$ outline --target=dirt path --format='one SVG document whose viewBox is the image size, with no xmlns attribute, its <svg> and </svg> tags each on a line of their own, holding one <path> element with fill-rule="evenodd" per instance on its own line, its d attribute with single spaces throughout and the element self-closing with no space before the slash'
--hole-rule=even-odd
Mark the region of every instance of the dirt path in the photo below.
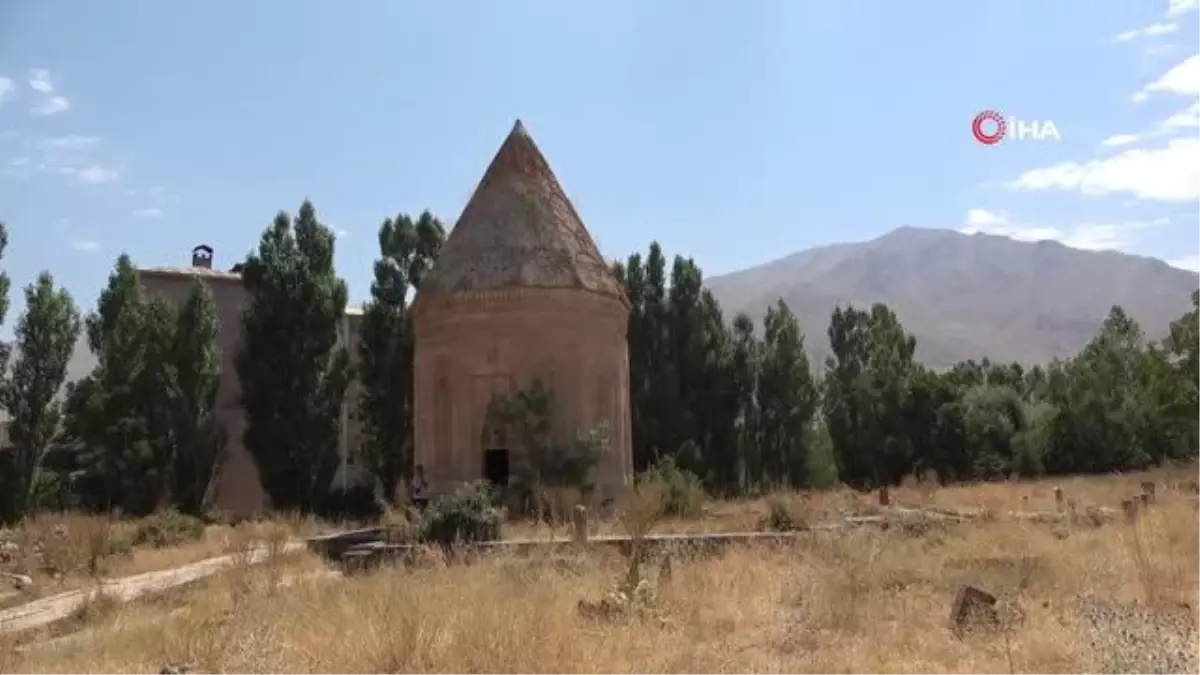
<svg viewBox="0 0 1200 675">
<path fill-rule="evenodd" d="M 92 640 L 102 639 L 107 629 L 102 627 L 85 627 L 81 630 L 30 642 L 15 648 L 18 653 L 43 652 L 67 647 L 76 648 L 86 648 Z M 171 619 L 187 615 L 190 609 L 186 607 L 180 607 L 171 611 L 164 616 L 151 613 L 141 616 L 134 616 L 122 620 L 122 629 L 136 628 L 167 619 Z M 286 574 L 279 582 L 279 587 L 289 587 L 299 582 L 323 579 L 337 579 L 343 577 L 340 571 L 328 569 L 318 571 L 295 574 Z"/>
<path fill-rule="evenodd" d="M 43 626 L 68 617 L 99 592 L 125 602 L 149 594 L 165 591 L 212 575 L 235 564 L 235 555 L 225 555 L 170 569 L 148 572 L 115 579 L 102 579 L 97 586 L 62 593 L 30 602 L 23 605 L 0 611 L 0 633 L 15 632 Z M 249 552 L 245 561 L 249 564 L 259 564 L 268 558 L 267 548 L 258 548 Z M 305 549 L 305 542 L 290 542 L 283 547 L 282 553 L 291 553 Z"/>
</svg>

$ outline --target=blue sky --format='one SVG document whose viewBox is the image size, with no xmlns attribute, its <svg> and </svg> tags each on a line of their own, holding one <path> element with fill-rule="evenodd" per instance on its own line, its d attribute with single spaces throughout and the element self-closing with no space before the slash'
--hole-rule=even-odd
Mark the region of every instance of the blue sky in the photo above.
<svg viewBox="0 0 1200 675">
<path fill-rule="evenodd" d="M 708 2 L 699 0 L 571 2 L 212 1 L 197 3 L 121 0 L 102 2 L 0 2 L 0 218 L 8 223 L 11 243 L 4 263 L 18 289 L 47 268 L 90 310 L 117 254 L 127 250 L 139 265 L 186 264 L 193 244 L 210 243 L 222 268 L 245 256 L 276 212 L 312 198 L 322 219 L 340 232 L 336 259 L 356 302 L 367 296 L 379 222 L 389 215 L 429 208 L 450 224 L 516 118 L 524 120 L 607 256 L 620 258 L 658 238 L 669 252 L 693 255 L 708 274 L 732 271 L 815 245 L 871 238 L 904 224 L 1057 239 L 1085 248 L 1113 248 L 1197 266 L 1200 176 L 1200 64 L 1196 0 L 1145 2 L 1078 0 Z M 970 132 L 971 119 L 986 108 L 1023 120 L 1053 121 L 1062 138 L 979 145 Z M 16 304 L 2 332 L 9 335 L 21 302 Z"/>
</svg>

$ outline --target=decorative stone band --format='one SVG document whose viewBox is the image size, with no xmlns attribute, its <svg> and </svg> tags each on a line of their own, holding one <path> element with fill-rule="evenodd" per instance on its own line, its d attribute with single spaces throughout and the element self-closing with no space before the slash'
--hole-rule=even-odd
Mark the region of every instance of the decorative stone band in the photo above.
<svg viewBox="0 0 1200 675">
<path fill-rule="evenodd" d="M 498 314 L 528 312 L 569 315 L 583 315 L 609 318 L 620 323 L 623 331 L 628 320 L 629 308 L 625 299 L 580 289 L 522 287 L 439 295 L 425 298 L 418 296 L 414 301 L 412 309 L 415 326 L 418 333 L 457 323 L 457 319 L 465 319 L 481 312 Z"/>
</svg>

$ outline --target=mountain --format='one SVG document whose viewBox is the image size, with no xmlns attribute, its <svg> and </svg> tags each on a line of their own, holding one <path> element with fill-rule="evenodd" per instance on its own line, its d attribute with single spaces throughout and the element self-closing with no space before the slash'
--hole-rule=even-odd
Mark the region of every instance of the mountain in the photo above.
<svg viewBox="0 0 1200 675">
<path fill-rule="evenodd" d="M 767 306 L 781 297 L 798 316 L 814 358 L 821 359 L 830 352 L 826 333 L 834 306 L 852 304 L 863 309 L 876 302 L 887 303 L 917 340 L 917 359 L 932 366 L 945 366 L 970 357 L 1035 364 L 1073 355 L 1092 338 L 1113 304 L 1122 306 L 1152 338 L 1162 337 L 1170 323 L 1190 308 L 1190 295 L 1200 284 L 1198 274 L 1173 268 L 1161 260 L 1107 251 L 1080 251 L 1054 241 L 1022 242 L 996 235 L 964 234 L 948 230 L 903 227 L 870 241 L 812 248 L 763 265 L 705 280 L 729 316 L 744 310 L 760 325 Z"/>
</svg>

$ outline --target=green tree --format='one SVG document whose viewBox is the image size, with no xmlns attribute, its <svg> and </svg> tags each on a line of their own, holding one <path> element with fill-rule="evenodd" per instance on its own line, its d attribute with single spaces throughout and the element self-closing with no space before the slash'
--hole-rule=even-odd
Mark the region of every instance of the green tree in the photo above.
<svg viewBox="0 0 1200 675">
<path fill-rule="evenodd" d="M 413 371 L 414 339 L 408 299 L 411 291 L 419 290 L 421 278 L 434 262 L 445 238 L 444 226 L 426 210 L 415 220 L 402 214 L 383 223 L 379 232 L 380 257 L 375 263 L 370 302 L 365 305 L 358 348 L 359 354 L 358 375 L 362 389 L 358 413 L 365 437 L 360 453 L 388 500 L 395 498 L 395 488 L 411 472 L 413 457 Z"/>
<path fill-rule="evenodd" d="M 242 279 L 249 298 L 241 316 L 242 349 L 235 359 L 246 417 L 245 445 L 255 458 L 264 487 L 275 508 L 314 511 L 325 498 L 340 461 L 338 449 L 341 407 L 348 381 L 348 355 L 338 342 L 347 299 L 347 286 L 333 268 L 334 240 L 333 232 L 319 221 L 312 203 L 304 201 L 295 220 L 282 211 L 262 235 L 257 251 L 245 260 Z"/>
<path fill-rule="evenodd" d="M 819 415 L 814 416 L 805 429 L 805 443 L 807 459 L 806 476 L 805 485 L 812 489 L 822 490 L 834 487 L 839 481 L 837 470 L 835 451 L 826 425 Z"/>
<path fill-rule="evenodd" d="M 228 434 L 218 419 L 216 406 L 220 380 L 220 352 L 217 341 L 218 325 L 215 303 L 210 289 L 197 279 L 193 284 L 184 303 L 178 312 L 171 353 L 172 368 L 169 393 L 174 448 L 171 489 L 172 501 L 184 513 L 200 515 L 204 509 L 208 489 L 220 465 Z"/>
<path fill-rule="evenodd" d="M 645 470 L 661 457 L 672 457 L 679 466 L 703 477 L 708 486 L 723 493 L 737 488 L 741 466 L 738 446 L 742 431 L 739 396 L 747 393 L 738 388 L 747 384 L 745 372 L 739 374 L 735 340 L 711 291 L 703 287 L 703 274 L 692 258 L 674 257 L 668 284 L 665 255 L 655 241 L 644 261 L 640 254 L 631 255 L 625 264 L 614 264 L 614 271 L 630 302 L 628 337 L 630 360 L 630 393 L 635 469 Z"/>
<path fill-rule="evenodd" d="M 1018 434 L 1024 431 L 1027 425 L 1024 404 L 1018 392 L 1006 385 L 982 384 L 973 387 L 965 393 L 962 400 L 964 440 L 972 455 L 971 477 L 986 479 L 1003 478 L 1021 466 L 1015 442 Z"/>
<path fill-rule="evenodd" d="M 659 243 L 652 242 L 646 259 L 635 253 L 629 257 L 625 266 L 615 266 L 615 274 L 624 287 L 630 304 L 629 328 L 627 332 L 630 357 L 630 392 L 634 467 L 640 472 L 651 466 L 661 453 L 673 453 L 678 447 L 677 437 L 670 425 L 672 418 L 677 417 L 671 400 L 675 379 L 670 376 L 669 347 L 667 327 L 666 260 Z"/>
<path fill-rule="evenodd" d="M 2 325 L 7 316 L 9 304 L 10 279 L 5 271 L 0 268 L 0 325 Z M 6 343 L 0 341 L 0 374 L 7 372 L 7 368 L 10 355 L 10 346 Z M 8 244 L 7 228 L 4 222 L 0 220 L 0 261 L 2 261 Z"/>
<path fill-rule="evenodd" d="M 215 305 L 209 289 L 197 279 L 179 310 L 163 299 L 144 297 L 132 260 L 122 254 L 87 324 L 90 344 L 99 362 L 94 372 L 68 388 L 65 423 L 60 441 L 73 449 L 73 460 L 64 468 L 77 472 L 75 486 L 85 507 L 105 511 L 116 508 L 135 516 L 159 508 L 174 507 L 197 516 L 203 511 L 205 494 L 221 455 L 226 436 L 217 419 L 215 398 L 220 376 Z"/>
<path fill-rule="evenodd" d="M 178 395 L 178 383 L 173 350 L 177 339 L 177 313 L 172 305 L 160 298 L 146 298 L 140 309 L 140 332 L 137 337 L 141 350 L 141 366 L 133 383 L 133 410 L 140 414 L 145 434 L 138 453 L 145 466 L 145 487 L 136 505 L 129 508 L 139 513 L 168 508 L 173 500 L 172 490 L 175 480 L 176 441 L 174 424 L 177 420 L 173 407 Z"/>
<path fill-rule="evenodd" d="M 1138 387 L 1143 394 L 1137 398 L 1141 408 L 1140 422 L 1142 428 L 1137 432 L 1138 440 L 1145 450 L 1150 461 L 1161 461 L 1168 458 L 1183 458 L 1189 455 L 1193 446 L 1196 411 L 1190 399 L 1190 382 L 1180 377 L 1173 366 L 1169 352 L 1160 345 L 1151 343 L 1146 346 L 1134 386 Z"/>
<path fill-rule="evenodd" d="M 44 271 L 36 281 L 25 289 L 25 311 L 19 320 L 15 331 L 18 356 L 11 373 L 0 388 L 0 402 L 11 418 L 9 425 L 10 449 L 5 454 L 4 501 L 0 516 L 4 521 L 11 522 L 23 517 L 30 509 L 42 462 L 49 444 L 57 432 L 62 410 L 55 398 L 64 381 L 68 362 L 81 329 L 80 314 L 66 289 L 56 289 L 50 274 Z"/>
<path fill-rule="evenodd" d="M 834 309 L 828 332 L 833 353 L 826 361 L 822 407 L 826 423 L 837 454 L 839 475 L 843 481 L 855 485 L 879 485 L 896 481 L 913 468 L 912 433 L 906 412 L 911 403 L 911 383 L 916 370 L 914 364 L 915 338 L 906 332 L 896 316 L 886 305 L 876 303 L 869 312 L 850 307 Z"/>
<path fill-rule="evenodd" d="M 795 316 L 781 299 L 768 309 L 764 322 L 764 338 L 759 381 L 761 428 L 761 449 L 765 471 L 778 484 L 800 486 L 807 485 L 809 462 L 806 431 L 816 410 L 817 394 L 805 347 L 803 333 Z"/>
<path fill-rule="evenodd" d="M 840 479 L 859 487 L 891 483 L 909 474 L 933 471 L 944 481 L 996 478 L 1004 475 L 1132 470 L 1160 460 L 1194 458 L 1200 445 L 1198 339 L 1200 292 L 1192 294 L 1192 309 L 1170 326 L 1170 336 L 1160 344 L 1148 343 L 1138 326 L 1116 306 L 1095 337 L 1076 357 L 1030 367 L 982 358 L 964 361 L 943 372 L 916 363 L 916 342 L 889 307 L 877 303 L 868 310 L 847 307 L 834 310 L 828 332 L 832 352 L 820 383 L 804 370 L 804 337 L 778 305 L 769 308 L 761 340 L 748 316 L 739 316 L 727 327 L 693 260 L 677 256 L 667 278 L 665 257 L 656 242 L 646 256 L 635 254 L 613 268 L 629 299 L 630 388 L 635 464 L 641 471 L 662 459 L 701 475 L 711 490 L 728 493 L 774 483 L 825 485 Z"/>
<path fill-rule="evenodd" d="M 1097 335 L 1076 357 L 1055 374 L 1060 380 L 1053 386 L 1049 400 L 1058 410 L 1045 460 L 1047 470 L 1054 473 L 1120 471 L 1145 467 L 1152 458 L 1143 433 L 1154 422 L 1151 401 L 1140 382 L 1146 363 L 1146 344 L 1140 327 L 1119 307 L 1114 306 Z"/>
<path fill-rule="evenodd" d="M 1164 341 L 1161 349 L 1152 354 L 1151 358 L 1158 361 L 1165 361 L 1173 367 L 1173 377 L 1168 377 L 1165 367 L 1158 370 L 1157 396 L 1173 428 L 1172 455 L 1179 457 L 1194 457 L 1200 444 L 1200 417 L 1195 413 L 1200 406 L 1200 322 L 1200 291 L 1193 291 L 1191 295 L 1191 309 L 1177 320 L 1171 323 L 1168 336 Z"/>
<path fill-rule="evenodd" d="M 703 273 L 692 259 L 676 256 L 673 262 L 666 314 L 667 349 L 662 359 L 664 366 L 659 396 L 663 405 L 671 412 L 666 419 L 663 447 L 674 452 L 677 464 L 700 477 L 712 488 L 723 491 L 736 483 L 738 464 L 736 450 L 738 411 L 733 379 L 733 342 L 720 307 L 710 290 L 703 288 Z"/>
<path fill-rule="evenodd" d="M 736 413 L 736 426 L 737 470 L 740 480 L 740 487 L 744 490 L 753 485 L 760 485 L 764 478 L 760 451 L 761 443 L 761 424 L 759 402 L 759 380 L 763 347 L 754 332 L 754 324 L 748 315 L 740 313 L 734 318 L 733 325 L 730 384 Z"/>
<path fill-rule="evenodd" d="M 63 441 L 74 448 L 74 464 L 79 472 L 75 487 L 84 506 L 99 511 L 119 509 L 134 515 L 148 512 L 158 505 L 164 492 L 164 477 L 155 472 L 156 441 L 149 417 L 149 408 L 162 400 L 162 393 L 151 386 L 163 363 L 148 363 L 148 352 L 162 352 L 161 345 L 155 350 L 148 349 L 151 336 L 162 337 L 167 327 L 150 325 L 149 318 L 154 315 L 165 320 L 164 310 L 149 311 L 137 277 L 137 271 L 129 257 L 123 254 L 118 259 L 94 311 L 86 319 L 88 343 L 97 360 L 97 368 L 87 377 L 68 389 Z"/>
<path fill-rule="evenodd" d="M 910 376 L 908 403 L 904 411 L 905 423 L 913 452 L 911 472 L 924 478 L 932 470 L 942 481 L 969 478 L 973 463 L 965 437 L 962 415 L 961 396 L 966 387 L 960 381 L 961 370 L 958 365 L 947 372 L 942 373 L 917 365 Z"/>
</svg>

